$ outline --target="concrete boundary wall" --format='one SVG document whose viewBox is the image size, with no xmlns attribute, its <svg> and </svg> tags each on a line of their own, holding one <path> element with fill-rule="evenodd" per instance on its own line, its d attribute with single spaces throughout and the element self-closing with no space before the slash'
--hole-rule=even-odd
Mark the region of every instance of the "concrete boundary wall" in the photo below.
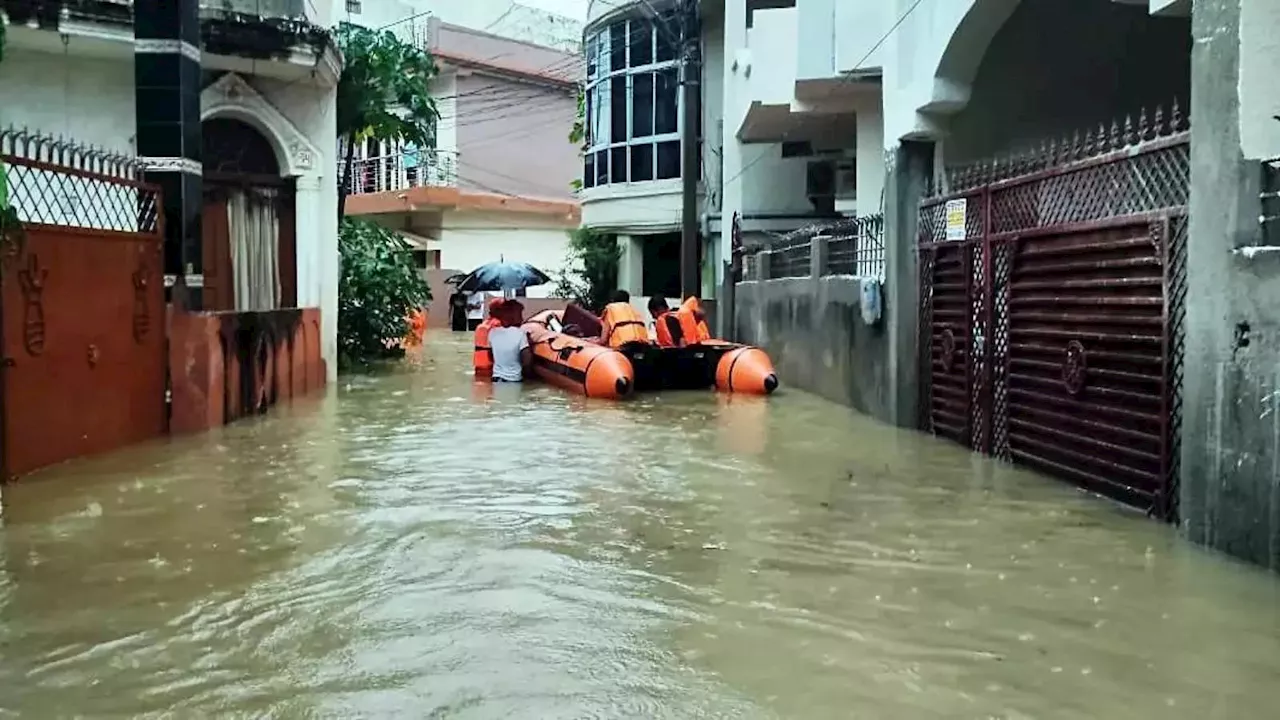
<svg viewBox="0 0 1280 720">
<path fill-rule="evenodd" d="M 877 419 L 888 420 L 893 396 L 887 364 L 888 344 L 883 324 L 867 326 L 862 319 L 860 279 L 851 275 L 743 281 L 736 285 L 734 296 L 734 339 L 761 347 L 770 355 L 778 371 L 784 389 L 795 387 L 850 406 Z"/>
</svg>

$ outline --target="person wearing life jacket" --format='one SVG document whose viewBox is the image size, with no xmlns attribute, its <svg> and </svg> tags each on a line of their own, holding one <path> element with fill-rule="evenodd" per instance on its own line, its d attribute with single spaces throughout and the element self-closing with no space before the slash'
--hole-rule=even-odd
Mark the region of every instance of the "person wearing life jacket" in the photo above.
<svg viewBox="0 0 1280 720">
<path fill-rule="evenodd" d="M 694 296 L 689 296 L 675 312 L 684 340 L 684 345 L 691 345 L 701 343 L 711 339 L 711 335 L 698 299 Z"/>
<path fill-rule="evenodd" d="M 492 329 L 501 325 L 502 306 L 504 301 L 501 297 L 490 300 L 488 317 L 476 327 L 474 338 L 473 363 L 476 377 L 487 378 L 492 377 L 493 363 L 489 335 Z"/>
<path fill-rule="evenodd" d="M 678 318 L 671 310 L 665 298 L 659 295 L 653 295 L 648 302 L 648 309 L 654 321 L 654 328 L 658 347 L 671 348 L 682 346 L 684 337 Z"/>
<path fill-rule="evenodd" d="M 616 349 L 627 345 L 639 343 L 650 344 L 650 339 L 646 324 L 630 302 L 630 294 L 624 290 L 618 290 L 613 296 L 610 303 L 605 307 L 600 319 L 602 324 L 601 343 Z"/>
</svg>

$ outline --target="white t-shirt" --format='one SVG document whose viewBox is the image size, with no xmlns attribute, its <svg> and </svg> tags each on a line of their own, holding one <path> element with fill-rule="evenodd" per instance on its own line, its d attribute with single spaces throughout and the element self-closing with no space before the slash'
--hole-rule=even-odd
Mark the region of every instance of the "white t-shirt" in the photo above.
<svg viewBox="0 0 1280 720">
<path fill-rule="evenodd" d="M 490 330 L 489 335 L 489 341 L 494 361 L 492 376 L 503 381 L 522 382 L 522 366 L 520 360 L 521 350 L 529 347 L 529 341 L 526 332 L 520 327 L 497 327 Z"/>
</svg>

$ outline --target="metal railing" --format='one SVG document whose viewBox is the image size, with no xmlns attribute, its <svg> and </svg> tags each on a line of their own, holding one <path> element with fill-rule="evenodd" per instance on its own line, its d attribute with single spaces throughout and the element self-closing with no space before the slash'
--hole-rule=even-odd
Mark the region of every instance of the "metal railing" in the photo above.
<svg viewBox="0 0 1280 720">
<path fill-rule="evenodd" d="M 263 18 L 284 18 L 298 20 L 307 20 L 307 0 L 200 0 L 199 5 L 202 10 L 219 12 L 229 14 L 256 16 Z"/>
<path fill-rule="evenodd" d="M 363 159 L 354 161 L 348 191 L 352 194 L 360 194 L 401 191 L 413 188 L 432 187 L 456 187 L 458 183 L 457 164 L 457 152 L 434 150 L 430 151 L 410 151 L 392 155 Z M 339 172 L 340 176 L 343 169 L 340 165 Z"/>
<path fill-rule="evenodd" d="M 886 273 L 885 261 L 884 216 L 879 214 L 815 225 L 795 231 L 779 239 L 776 243 L 744 259 L 744 280 L 764 280 L 831 276 L 835 275 L 874 278 L 884 282 Z"/>
<path fill-rule="evenodd" d="M 807 239 L 783 246 L 775 247 L 767 251 L 770 257 L 767 264 L 768 274 L 768 279 L 796 278 L 809 276 L 811 272 L 812 241 Z"/>
<path fill-rule="evenodd" d="M 850 275 L 860 277 L 873 277 L 882 281 L 885 277 L 884 215 L 858 217 L 849 228 L 842 227 L 831 234 L 827 241 L 828 253 L 824 275 Z"/>
</svg>

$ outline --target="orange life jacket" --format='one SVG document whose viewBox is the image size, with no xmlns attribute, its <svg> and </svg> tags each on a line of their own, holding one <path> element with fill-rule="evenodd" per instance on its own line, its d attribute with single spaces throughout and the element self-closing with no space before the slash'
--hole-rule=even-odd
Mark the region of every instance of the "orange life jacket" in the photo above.
<svg viewBox="0 0 1280 720">
<path fill-rule="evenodd" d="M 681 327 L 686 345 L 701 343 L 711 339 L 711 335 L 705 322 L 698 319 L 695 313 L 701 309 L 696 297 L 690 296 L 675 312 Z"/>
<path fill-rule="evenodd" d="M 488 377 L 492 375 L 493 362 L 490 350 L 489 334 L 491 329 L 501 324 L 496 318 L 488 318 L 478 325 L 475 332 L 473 359 L 473 364 L 476 376 L 481 377 Z"/>
<path fill-rule="evenodd" d="M 665 312 L 655 317 L 655 329 L 658 347 L 677 347 L 677 344 L 671 333 L 667 320 L 674 316 L 669 312 Z"/>
<path fill-rule="evenodd" d="M 610 347 L 618 348 L 631 343 L 649 343 L 650 339 L 646 325 L 639 314 L 630 303 L 622 302 L 616 302 L 606 306 L 601 317 L 602 327 L 602 341 Z"/>
</svg>

